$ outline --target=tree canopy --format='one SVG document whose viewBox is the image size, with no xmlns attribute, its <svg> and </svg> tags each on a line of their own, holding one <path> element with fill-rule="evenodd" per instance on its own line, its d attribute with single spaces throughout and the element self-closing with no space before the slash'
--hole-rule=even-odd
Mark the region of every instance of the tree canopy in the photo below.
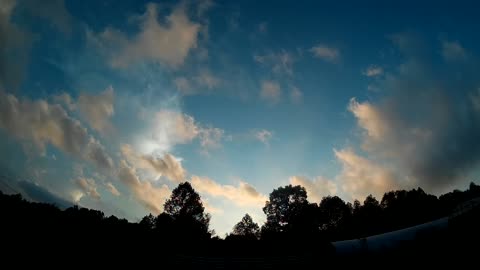
<svg viewBox="0 0 480 270">
<path fill-rule="evenodd" d="M 236 224 L 233 228 L 233 230 L 231 234 L 232 236 L 236 236 L 237 238 L 241 237 L 243 239 L 258 239 L 260 231 L 258 224 L 254 222 L 249 214 L 245 214 L 241 221 Z"/>
</svg>

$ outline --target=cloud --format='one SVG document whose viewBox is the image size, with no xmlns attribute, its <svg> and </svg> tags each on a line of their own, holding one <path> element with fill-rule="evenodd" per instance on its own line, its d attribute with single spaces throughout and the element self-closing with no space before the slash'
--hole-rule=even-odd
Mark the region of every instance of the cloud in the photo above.
<svg viewBox="0 0 480 270">
<path fill-rule="evenodd" d="M 67 110 L 72 111 L 76 110 L 76 104 L 72 97 L 67 93 L 65 92 L 62 93 L 54 96 L 53 99 L 54 102 L 57 103 L 64 105 Z"/>
<path fill-rule="evenodd" d="M 205 70 L 200 71 L 199 75 L 194 78 L 198 85 L 205 87 L 209 88 L 207 89 L 212 89 L 217 87 L 221 82 L 221 80 L 217 77 L 215 77 L 209 70 L 203 69 Z"/>
<path fill-rule="evenodd" d="M 154 151 L 162 153 L 169 152 L 172 148 L 174 146 L 178 144 L 184 144 L 192 142 L 199 134 L 199 129 L 195 122 L 194 118 L 183 113 L 171 110 L 160 110 L 159 112 L 155 113 L 150 124 L 150 128 L 139 139 L 140 145 L 139 149 L 143 153 L 151 153 Z"/>
<path fill-rule="evenodd" d="M 293 65 L 295 61 L 293 54 L 283 50 L 277 53 L 271 52 L 264 55 L 254 54 L 254 60 L 258 63 L 264 66 L 270 67 L 274 73 L 279 74 L 286 74 L 292 77 L 293 73 Z"/>
<path fill-rule="evenodd" d="M 0 11 L 0 91 L 5 90 L 15 91 L 19 86 L 23 78 L 24 72 L 24 68 L 28 61 L 28 55 L 31 44 L 31 38 L 30 34 L 22 30 L 18 26 L 11 22 L 11 16 L 13 11 L 16 7 L 18 1 L 12 0 L 6 0 L 1 2 Z"/>
<path fill-rule="evenodd" d="M 265 80 L 266 81 L 262 81 L 261 86 L 260 97 L 271 104 L 275 104 L 279 102 L 281 98 L 281 91 L 280 86 L 277 82 Z"/>
<path fill-rule="evenodd" d="M 94 179 L 81 177 L 75 180 L 76 185 L 81 189 L 83 193 L 87 195 L 96 200 L 100 200 L 101 196 L 100 195 L 97 191 L 97 187 L 95 181 L 93 180 Z M 80 199 L 78 198 L 77 202 Z"/>
<path fill-rule="evenodd" d="M 354 115 L 357 119 L 358 123 L 367 133 L 368 137 L 369 137 L 375 140 L 382 140 L 386 134 L 392 132 L 390 125 L 387 122 L 386 116 L 381 113 L 378 109 L 367 102 L 361 103 L 357 102 L 355 98 L 351 98 L 348 108 Z"/>
<path fill-rule="evenodd" d="M 452 75 L 448 67 L 440 69 L 434 61 L 417 53 L 421 48 L 411 48 L 412 44 L 418 47 L 420 43 L 403 38 L 400 49 L 405 55 L 405 62 L 401 64 L 396 73 L 388 74 L 379 83 L 379 88 L 387 94 L 375 103 L 351 101 L 349 107 L 362 131 L 363 147 L 372 159 L 386 162 L 413 184 L 434 192 L 443 192 L 454 187 L 460 181 L 464 181 L 465 176 L 480 162 L 480 147 L 477 142 L 480 135 L 480 114 L 475 105 L 475 96 L 479 83 L 478 77 L 470 73 L 471 65 L 463 67 L 465 76 L 459 80 Z"/>
<path fill-rule="evenodd" d="M 121 148 L 122 155 L 129 163 L 133 165 L 138 169 L 143 169 L 147 170 L 153 174 L 164 176 L 168 179 L 175 182 L 180 182 L 184 180 L 186 172 L 182 166 L 180 161 L 175 157 L 167 152 L 163 157 L 157 157 L 152 154 L 150 155 L 137 153 L 130 145 L 124 144 Z"/>
<path fill-rule="evenodd" d="M 340 57 L 340 53 L 339 49 L 323 44 L 318 44 L 310 49 L 310 52 L 316 57 L 328 62 L 336 63 Z"/>
<path fill-rule="evenodd" d="M 113 161 L 109 155 L 107 153 L 103 145 L 92 137 L 90 137 L 89 142 L 86 146 L 85 153 L 85 158 L 89 161 L 96 165 L 99 168 L 110 170 L 114 167 Z"/>
<path fill-rule="evenodd" d="M 171 192 L 167 186 L 163 185 L 159 187 L 155 186 L 150 182 L 146 181 L 141 181 L 137 175 L 135 168 L 131 166 L 124 160 L 122 160 L 119 167 L 118 176 L 120 180 L 124 184 L 131 190 L 136 200 L 140 203 L 147 209 L 156 215 L 160 214 L 163 209 L 163 205 L 168 197 L 169 197 Z"/>
<path fill-rule="evenodd" d="M 332 181 L 325 178 L 321 176 L 316 177 L 311 180 L 303 176 L 292 176 L 289 180 L 290 184 L 295 185 L 299 185 L 305 187 L 310 202 L 315 202 L 319 203 L 324 196 L 333 195 L 337 194 L 337 185 Z"/>
<path fill-rule="evenodd" d="M 472 93 L 470 96 L 471 101 L 473 105 L 473 107 L 476 111 L 480 113 L 480 88 L 478 88 L 476 92 Z"/>
<path fill-rule="evenodd" d="M 113 168 L 113 161 L 105 151 L 104 147 L 90 135 L 78 120 L 71 118 L 63 108 L 57 104 L 50 104 L 43 100 L 39 100 L 31 101 L 27 99 L 19 100 L 14 96 L 0 91 L 0 128 L 2 128 L 10 135 L 26 143 L 32 143 L 39 150 L 41 154 L 45 154 L 46 145 L 50 144 L 70 155 L 78 158 L 92 162 L 96 167 L 109 170 Z"/>
<path fill-rule="evenodd" d="M 170 151 L 172 147 L 178 144 L 184 144 L 191 143 L 193 140 L 198 139 L 202 148 L 202 151 L 207 152 L 212 149 L 220 147 L 223 140 L 227 140 L 231 137 L 225 135 L 224 130 L 209 126 L 204 126 L 196 122 L 193 117 L 183 113 L 171 110 L 162 110 L 157 112 L 149 129 L 139 140 L 140 142 L 139 148 L 142 153 L 149 153 L 156 152 L 165 153 Z"/>
<path fill-rule="evenodd" d="M 113 132 L 113 127 L 109 121 L 109 118 L 113 116 L 114 112 L 114 89 L 110 86 L 105 90 L 97 95 L 92 95 L 83 93 L 78 97 L 78 101 L 77 106 L 80 112 L 84 117 L 87 122 L 92 128 L 104 135 Z"/>
<path fill-rule="evenodd" d="M 34 0 L 32 1 L 27 1 L 25 6 L 27 11 L 31 14 L 50 21 L 57 29 L 65 34 L 70 34 L 71 32 L 72 17 L 66 8 L 65 4 L 63 0 L 49 0 L 45 1 L 39 0 Z"/>
<path fill-rule="evenodd" d="M 105 185 L 106 189 L 112 194 L 115 196 L 120 196 L 121 194 L 118 190 L 113 184 L 114 183 L 108 182 Z"/>
<path fill-rule="evenodd" d="M 210 93 L 219 86 L 222 82 L 222 80 L 214 75 L 207 69 L 202 69 L 197 75 L 190 79 L 186 77 L 182 76 L 175 78 L 173 81 L 178 91 L 184 96 L 200 94 L 206 94 Z"/>
<path fill-rule="evenodd" d="M 213 197 L 220 197 L 229 200 L 235 204 L 239 206 L 257 206 L 259 207 L 264 205 L 266 200 L 267 200 L 266 196 L 260 193 L 252 186 L 246 182 L 240 181 L 238 186 L 226 185 L 222 185 L 209 178 L 205 177 L 201 177 L 193 175 L 190 182 L 191 182 L 193 186 L 198 192 L 207 194 Z"/>
<path fill-rule="evenodd" d="M 199 138 L 201 147 L 206 151 L 210 149 L 214 149 L 222 147 L 221 146 L 221 142 L 225 137 L 225 131 L 221 129 L 217 128 L 209 127 L 207 128 L 201 128 L 199 134 Z"/>
<path fill-rule="evenodd" d="M 156 4 L 151 3 L 147 5 L 145 14 L 139 17 L 140 22 L 139 26 L 140 30 L 133 37 L 129 37 L 124 33 L 119 30 L 110 27 L 105 29 L 102 33 L 96 34 L 86 32 L 91 43 L 97 46 L 110 56 L 110 62 L 113 67 L 124 68 L 128 66 L 139 62 L 150 61 L 161 63 L 173 68 L 177 68 L 183 64 L 190 52 L 197 47 L 198 37 L 202 28 L 200 24 L 191 21 L 186 12 L 186 4 L 180 4 L 173 9 L 172 13 L 164 18 L 165 23 L 159 22 L 157 8 Z"/>
<path fill-rule="evenodd" d="M 467 57 L 467 53 L 466 51 L 461 45 L 458 41 L 443 41 L 442 44 L 442 56 L 443 56 L 445 60 L 450 61 L 465 60 Z"/>
<path fill-rule="evenodd" d="M 382 75 L 384 71 L 383 72 L 383 68 L 375 65 L 371 65 L 364 70 L 362 74 L 368 77 L 374 77 Z"/>
<path fill-rule="evenodd" d="M 178 91 L 184 95 L 188 95 L 193 93 L 192 88 L 193 88 L 190 81 L 185 77 L 181 76 L 174 79 L 173 81 Z"/>
<path fill-rule="evenodd" d="M 343 149 L 341 150 L 334 150 L 335 156 L 342 166 L 342 170 L 339 176 L 337 176 L 339 182 L 344 192 L 350 195 L 355 199 L 362 199 L 371 194 L 378 198 L 382 197 L 384 192 L 395 189 L 397 187 L 395 175 L 387 169 L 365 158 L 358 155 L 350 149 Z"/>
<path fill-rule="evenodd" d="M 294 87 L 291 87 L 290 95 L 290 99 L 292 103 L 297 104 L 298 104 L 302 103 L 303 99 L 303 94 L 298 87 L 292 86 Z"/>
<path fill-rule="evenodd" d="M 261 142 L 266 145 L 270 145 L 269 144 L 270 139 L 273 137 L 273 132 L 268 130 L 262 129 L 263 130 L 259 130 L 253 131 L 253 135 L 255 139 Z"/>
<path fill-rule="evenodd" d="M 14 194 L 21 193 L 23 197 L 27 200 L 38 202 L 42 202 L 56 205 L 57 206 L 62 209 L 65 209 L 72 206 L 72 202 L 65 199 L 53 193 L 47 189 L 35 183 L 25 181 L 21 181 L 17 182 L 11 179 L 6 179 L 9 180 L 8 186 L 13 186 L 13 191 L 9 194 Z M 7 184 L 0 180 L 0 186 L 4 186 L 1 184 Z M 3 193 L 6 191 L 2 189 Z"/>
<path fill-rule="evenodd" d="M 258 31 L 261 33 L 267 33 L 268 29 L 268 23 L 266 22 L 262 22 L 258 24 Z"/>
</svg>

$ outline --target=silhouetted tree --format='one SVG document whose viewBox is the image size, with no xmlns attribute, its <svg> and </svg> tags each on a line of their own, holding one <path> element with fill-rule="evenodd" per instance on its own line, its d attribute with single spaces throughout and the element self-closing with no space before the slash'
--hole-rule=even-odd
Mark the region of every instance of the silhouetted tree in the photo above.
<svg viewBox="0 0 480 270">
<path fill-rule="evenodd" d="M 288 185 L 284 187 L 280 187 L 272 191 L 269 196 L 269 201 L 267 201 L 263 210 L 267 217 L 266 222 L 262 228 L 262 235 L 273 233 L 287 232 L 293 229 L 292 226 L 294 222 L 306 207 L 308 204 L 307 197 L 307 193 L 304 187 Z"/>
<path fill-rule="evenodd" d="M 210 215 L 204 212 L 204 208 L 199 195 L 193 188 L 189 182 L 185 182 L 179 184 L 172 192 L 170 199 L 167 200 L 164 205 L 164 210 L 173 220 L 176 230 L 181 232 L 181 234 L 187 237 L 200 238 L 202 239 L 209 238 L 211 234 L 209 230 Z"/>
<path fill-rule="evenodd" d="M 352 209 L 342 199 L 337 196 L 328 196 L 323 198 L 319 206 L 320 222 L 321 229 L 325 231 L 329 234 L 331 238 L 338 238 L 338 234 L 344 231 L 351 219 L 352 213 Z"/>
<path fill-rule="evenodd" d="M 232 233 L 225 239 L 231 238 L 235 238 L 253 240 L 258 238 L 259 237 L 260 229 L 257 223 L 254 222 L 249 214 L 245 214 L 241 221 L 236 224 L 233 228 L 233 229 Z"/>
<path fill-rule="evenodd" d="M 156 219 L 151 213 L 148 215 L 143 217 L 139 223 L 140 226 L 146 229 L 154 229 L 155 227 Z"/>
</svg>

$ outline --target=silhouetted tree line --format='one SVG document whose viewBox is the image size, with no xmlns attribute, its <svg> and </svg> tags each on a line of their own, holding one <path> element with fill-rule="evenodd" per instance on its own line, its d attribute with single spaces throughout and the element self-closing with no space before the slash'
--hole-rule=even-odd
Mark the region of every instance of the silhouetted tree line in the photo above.
<svg viewBox="0 0 480 270">
<path fill-rule="evenodd" d="M 5 238 L 20 239 L 17 244 L 22 245 L 22 241 L 34 240 L 39 246 L 53 239 L 60 239 L 61 245 L 71 246 L 72 243 L 99 243 L 106 242 L 121 249 L 129 241 L 139 248 L 146 249 L 145 244 L 154 241 L 169 243 L 167 251 L 162 254 L 166 256 L 177 251 L 187 253 L 213 252 L 224 255 L 228 253 L 224 246 L 218 246 L 215 251 L 200 248 L 197 243 L 230 243 L 229 247 L 239 247 L 239 243 L 249 245 L 249 253 L 276 256 L 290 254 L 294 249 L 298 252 L 308 250 L 302 245 L 298 245 L 293 248 L 283 248 L 285 243 L 311 242 L 316 249 L 330 255 L 333 251 L 329 241 L 358 238 L 408 227 L 447 216 L 454 212 L 456 207 L 469 200 L 480 197 L 480 187 L 472 182 L 466 191 L 455 190 L 439 197 L 425 193 L 421 188 L 386 192 L 380 201 L 371 195 L 367 196 L 363 202 L 357 200 L 352 203 L 346 202 L 337 196 L 326 196 L 318 203 L 307 201 L 307 193 L 304 187 L 288 185 L 273 190 L 263 208 L 266 218 L 266 223 L 260 226 L 253 221 L 250 215 L 246 214 L 223 241 L 209 228 L 210 216 L 205 210 L 199 195 L 188 182 L 183 182 L 173 190 L 171 196 L 164 204 L 164 212 L 156 216 L 149 214 L 136 224 L 113 216 L 106 217 L 103 212 L 75 206 L 62 210 L 51 204 L 29 202 L 23 199 L 21 195 L 6 195 L 0 192 L 0 202 L 1 230 Z M 457 222 L 459 228 L 465 224 L 461 222 Z"/>
<path fill-rule="evenodd" d="M 226 236 L 226 240 L 273 240 L 277 238 L 320 237 L 331 241 L 356 238 L 392 231 L 431 221 L 449 215 L 461 203 L 480 196 L 480 186 L 472 182 L 466 191 L 455 190 L 438 197 L 426 193 L 420 188 L 409 190 L 398 190 L 385 193 L 380 201 L 371 195 L 367 196 L 363 202 L 356 200 L 352 203 L 346 202 L 337 196 L 326 196 L 318 203 L 312 203 L 307 200 L 307 193 L 304 187 L 289 185 L 272 190 L 263 210 L 268 220 L 261 227 L 253 221 L 250 215 L 246 214 L 239 223 L 234 226 L 232 232 Z M 164 212 L 157 216 L 150 214 L 144 217 L 137 223 L 132 223 L 114 216 L 107 217 L 100 211 L 73 206 L 63 211 L 51 204 L 31 202 L 24 200 L 20 194 L 6 195 L 0 192 L 0 210 L 2 218 L 2 226 L 8 226 L 12 228 L 29 230 L 34 223 L 36 228 L 82 229 L 111 230 L 134 230 L 145 233 L 155 233 L 166 239 L 202 240 L 221 239 L 209 228 L 210 214 L 206 213 L 200 197 L 188 182 L 183 182 L 173 190 L 171 196 L 164 204 Z"/>
</svg>

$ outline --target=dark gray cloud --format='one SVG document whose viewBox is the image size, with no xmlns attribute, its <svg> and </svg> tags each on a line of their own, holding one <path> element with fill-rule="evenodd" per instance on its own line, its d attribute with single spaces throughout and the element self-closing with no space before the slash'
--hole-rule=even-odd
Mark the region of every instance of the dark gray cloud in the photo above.
<svg viewBox="0 0 480 270">
<path fill-rule="evenodd" d="M 24 75 L 24 68 L 28 60 L 28 53 L 30 49 L 30 35 L 11 22 L 11 16 L 18 2 L 14 0 L 4 0 L 0 5 L 0 91 L 3 88 L 12 91 L 17 89 Z"/>
<path fill-rule="evenodd" d="M 33 15 L 47 20 L 51 22 L 54 27 L 65 34 L 70 34 L 71 32 L 72 18 L 65 5 L 64 0 L 28 0 L 26 1 L 21 1 L 21 4 L 24 4 L 26 11 Z"/>
<path fill-rule="evenodd" d="M 413 40 L 411 36 L 396 35 L 394 40 L 406 57 L 406 61 L 393 72 L 386 74 L 385 79 L 378 80 L 378 87 L 385 96 L 380 102 L 373 103 L 352 101 L 349 108 L 357 118 L 360 127 L 364 129 L 364 148 L 378 160 L 386 161 L 394 165 L 407 181 L 438 191 L 451 187 L 458 181 L 464 179 L 480 161 L 480 110 L 476 109 L 475 101 L 479 94 L 480 80 L 472 64 L 473 59 L 461 66 L 451 66 L 446 63 L 434 64 L 428 54 L 419 54 L 423 50 L 419 41 Z"/>
</svg>

